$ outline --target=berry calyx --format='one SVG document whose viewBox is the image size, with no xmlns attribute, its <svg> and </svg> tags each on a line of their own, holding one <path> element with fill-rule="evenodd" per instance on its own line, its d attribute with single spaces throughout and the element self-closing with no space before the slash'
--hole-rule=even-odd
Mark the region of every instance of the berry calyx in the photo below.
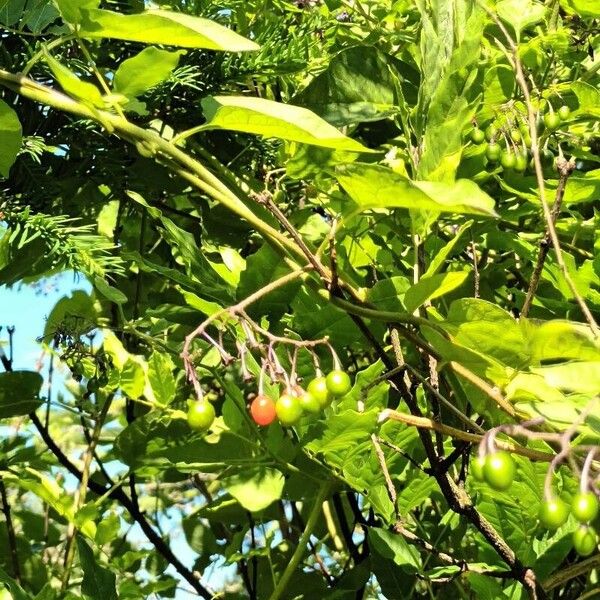
<svg viewBox="0 0 600 600">
<path fill-rule="evenodd" d="M 344 371 L 337 369 L 329 373 L 326 378 L 326 385 L 329 392 L 334 396 L 338 397 L 343 396 L 349 392 L 351 388 L 351 380 L 348 374 Z"/>
<path fill-rule="evenodd" d="M 540 507 L 539 519 L 542 524 L 549 529 L 556 529 L 563 525 L 567 521 L 570 509 L 568 504 L 559 498 L 552 498 L 543 502 Z"/>
<path fill-rule="evenodd" d="M 306 391 L 312 395 L 318 402 L 321 408 L 328 406 L 331 402 L 332 398 L 327 386 L 326 378 L 322 376 L 319 376 L 310 381 Z"/>
<path fill-rule="evenodd" d="M 598 542 L 597 536 L 594 530 L 590 526 L 582 525 L 574 531 L 572 538 L 574 549 L 581 556 L 588 556 L 594 552 Z"/>
<path fill-rule="evenodd" d="M 515 464 L 510 454 L 504 451 L 496 451 L 487 455 L 483 468 L 483 472 L 484 478 L 488 485 L 494 489 L 501 491 L 509 488 L 513 481 L 516 469 Z"/>
<path fill-rule="evenodd" d="M 269 397 L 265 395 L 258 395 L 252 402 L 250 406 L 250 412 L 253 419 L 258 425 L 264 426 L 268 425 L 274 421 L 276 417 L 275 402 Z"/>
<path fill-rule="evenodd" d="M 279 420 L 284 426 L 290 426 L 296 423 L 302 415 L 302 407 L 298 398 L 287 393 L 283 393 L 279 398 L 275 404 L 276 413 Z"/>
<path fill-rule="evenodd" d="M 595 519 L 600 509 L 600 503 L 594 493 L 590 492 L 580 492 L 573 497 L 572 511 L 575 518 L 582 523 L 587 523 Z"/>
<path fill-rule="evenodd" d="M 212 404 L 206 400 L 200 400 L 192 403 L 188 409 L 187 418 L 188 425 L 193 431 L 204 432 L 210 428 L 215 418 L 215 410 Z"/>
</svg>

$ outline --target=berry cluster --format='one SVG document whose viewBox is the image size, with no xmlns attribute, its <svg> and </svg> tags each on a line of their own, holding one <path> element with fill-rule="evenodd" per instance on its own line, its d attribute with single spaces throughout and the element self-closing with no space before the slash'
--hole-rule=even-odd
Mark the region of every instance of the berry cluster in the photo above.
<svg viewBox="0 0 600 600">
<path fill-rule="evenodd" d="M 513 171 L 517 173 L 524 173 L 529 167 L 533 169 L 533 165 L 530 161 L 529 152 L 532 142 L 528 125 L 521 115 L 515 115 L 502 123 L 498 120 L 489 124 L 485 131 L 475 125 L 470 133 L 470 140 L 477 145 L 487 142 L 485 153 L 488 163 L 492 166 L 499 164 L 506 171 Z M 570 118 L 570 108 L 564 104 L 556 111 L 549 105 L 548 113 L 540 114 L 537 126 L 539 133 L 546 136 L 545 146 L 541 154 L 542 159 L 548 162 L 554 160 L 554 156 L 547 148 L 548 136 L 560 129 L 561 125 Z"/>
<path fill-rule="evenodd" d="M 539 512 L 539 522 L 548 529 L 556 529 L 565 524 L 570 514 L 580 523 L 579 527 L 574 531 L 572 539 L 574 548 L 579 555 L 586 556 L 592 554 L 598 543 L 598 537 L 592 523 L 599 513 L 600 509 L 600 502 L 595 493 L 587 489 L 586 473 L 582 471 L 581 490 L 574 497 L 570 505 L 559 497 L 553 495 L 550 491 L 546 490 L 546 498 L 541 504 Z M 471 462 L 471 472 L 474 478 L 479 481 L 485 481 L 493 490 L 504 491 L 509 489 L 514 479 L 516 471 L 515 462 L 508 452 L 494 448 L 489 453 L 484 449 L 490 444 L 488 439 L 480 444 L 479 454 Z"/>
</svg>

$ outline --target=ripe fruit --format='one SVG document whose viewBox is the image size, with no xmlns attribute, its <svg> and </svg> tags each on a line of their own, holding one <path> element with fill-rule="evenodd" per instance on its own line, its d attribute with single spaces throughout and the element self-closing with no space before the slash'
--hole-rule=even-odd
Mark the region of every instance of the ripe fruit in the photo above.
<svg viewBox="0 0 600 600">
<path fill-rule="evenodd" d="M 298 398 L 289 394 L 285 393 L 280 396 L 275 405 L 276 414 L 281 423 L 286 426 L 290 426 L 296 423 L 300 418 L 302 414 L 302 407 Z"/>
<path fill-rule="evenodd" d="M 471 141 L 476 144 L 480 144 L 484 142 L 485 138 L 485 134 L 482 130 L 477 127 L 475 127 L 471 132 Z"/>
<path fill-rule="evenodd" d="M 484 478 L 490 487 L 497 490 L 505 490 L 509 488 L 514 478 L 515 470 L 515 464 L 510 454 L 504 451 L 496 451 L 487 455 L 483 468 L 483 472 Z"/>
<path fill-rule="evenodd" d="M 518 153 L 515 157 L 515 163 L 513 168 L 516 172 L 521 173 L 525 172 L 527 168 L 528 162 L 527 156 L 522 153 Z"/>
<path fill-rule="evenodd" d="M 299 397 L 299 401 L 303 411 L 309 413 L 316 414 L 320 412 L 321 406 L 316 398 L 309 392 L 305 390 Z"/>
<path fill-rule="evenodd" d="M 486 128 L 485 133 L 485 139 L 489 142 L 491 142 L 496 136 L 498 132 L 497 127 L 492 124 L 491 124 Z"/>
<path fill-rule="evenodd" d="M 188 424 L 193 431 L 204 432 L 208 430 L 212 424 L 215 418 L 215 410 L 212 404 L 206 400 L 200 400 L 192 403 L 188 410 L 187 417 Z"/>
<path fill-rule="evenodd" d="M 341 370 L 333 370 L 326 376 L 326 385 L 329 392 L 334 396 L 343 396 L 349 392 L 351 388 L 351 380 L 348 374 Z"/>
<path fill-rule="evenodd" d="M 332 398 L 327 386 L 326 378 L 321 376 L 310 381 L 307 387 L 307 392 L 311 394 L 316 399 L 322 409 L 325 407 L 331 402 Z"/>
<path fill-rule="evenodd" d="M 508 150 L 502 152 L 500 161 L 503 168 L 506 169 L 511 169 L 515 167 L 516 161 L 516 157 L 513 153 Z"/>
<path fill-rule="evenodd" d="M 471 473 L 476 480 L 480 481 L 484 481 L 484 477 L 483 468 L 487 457 L 478 455 L 471 460 Z"/>
<path fill-rule="evenodd" d="M 560 116 L 556 113 L 551 112 L 544 115 L 543 119 L 545 127 L 551 132 L 555 131 L 559 128 L 561 124 L 561 120 Z"/>
<path fill-rule="evenodd" d="M 598 514 L 600 508 L 598 499 L 593 492 L 579 492 L 573 499 L 572 510 L 575 518 L 582 523 L 593 521 Z"/>
<path fill-rule="evenodd" d="M 540 507 L 539 518 L 542 524 L 549 529 L 556 529 L 563 525 L 567 521 L 569 513 L 569 505 L 559 498 L 553 498 L 548 500 L 543 501 Z"/>
<path fill-rule="evenodd" d="M 566 105 L 562 105 L 558 110 L 558 114 L 559 116 L 563 121 L 568 119 L 570 115 L 570 110 L 568 106 Z"/>
<path fill-rule="evenodd" d="M 495 162 L 499 159 L 501 152 L 501 148 L 499 144 L 495 143 L 488 143 L 486 150 L 486 155 L 487 159 L 491 162 Z"/>
<path fill-rule="evenodd" d="M 276 417 L 275 403 L 271 398 L 265 395 L 258 395 L 252 402 L 250 408 L 251 415 L 254 421 L 259 425 L 264 426 L 268 425 L 274 421 Z"/>
<path fill-rule="evenodd" d="M 597 544 L 597 536 L 594 530 L 590 526 L 582 525 L 574 531 L 572 539 L 574 548 L 580 556 L 587 556 L 593 553 Z"/>
</svg>

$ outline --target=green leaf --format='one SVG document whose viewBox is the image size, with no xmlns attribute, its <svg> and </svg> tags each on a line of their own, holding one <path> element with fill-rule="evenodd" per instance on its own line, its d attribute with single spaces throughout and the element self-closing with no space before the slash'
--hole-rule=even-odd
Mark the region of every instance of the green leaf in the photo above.
<svg viewBox="0 0 600 600">
<path fill-rule="evenodd" d="M 111 513 L 107 517 L 103 517 L 101 521 L 98 523 L 95 538 L 95 543 L 101 546 L 102 545 L 112 541 L 118 536 L 120 529 L 120 518 L 117 514 Z"/>
<path fill-rule="evenodd" d="M 116 576 L 111 571 L 97 563 L 92 550 L 81 536 L 77 536 L 77 543 L 80 561 L 83 572 L 83 579 L 81 583 L 81 592 L 93 600 L 118 600 L 116 589 Z"/>
<path fill-rule="evenodd" d="M 74 290 L 71 296 L 63 296 L 55 305 L 47 319 L 43 334 L 47 338 L 51 337 L 62 328 L 69 327 L 76 321 L 86 329 L 90 328 L 95 324 L 98 315 L 92 298 L 89 294 L 82 290 Z"/>
<path fill-rule="evenodd" d="M 219 96 L 202 99 L 202 106 L 207 122 L 201 130 L 220 129 L 237 131 L 314 145 L 333 149 L 367 153 L 372 151 L 359 142 L 347 137 L 334 127 L 306 108 L 281 103 L 261 98 L 234 96 Z"/>
<path fill-rule="evenodd" d="M 0 373 L 0 418 L 5 418 L 25 415 L 34 411 L 41 405 L 43 401 L 39 396 L 40 391 L 43 380 L 39 373 L 32 371 L 15 371 L 11 372 Z"/>
<path fill-rule="evenodd" d="M 572 359 L 584 361 L 600 360 L 600 341 L 597 341 L 587 325 L 563 320 L 554 320 L 538 323 L 532 323 L 528 321 L 522 321 L 521 325 L 531 353 L 533 364 L 545 361 L 555 361 L 559 359 Z"/>
<path fill-rule="evenodd" d="M 469 275 L 470 271 L 453 271 L 422 278 L 405 293 L 404 300 L 404 304 L 408 313 L 412 313 L 426 302 L 432 300 L 450 292 L 461 286 Z"/>
<path fill-rule="evenodd" d="M 154 351 L 148 361 L 148 378 L 156 401 L 163 405 L 167 405 L 174 400 L 176 390 L 176 384 L 173 372 L 175 367 L 171 358 L 168 354 L 162 352 Z"/>
<path fill-rule="evenodd" d="M 257 467 L 242 470 L 233 475 L 222 478 L 224 488 L 246 509 L 251 512 L 261 511 L 277 500 L 281 498 L 285 480 L 282 473 L 275 469 L 263 467 Z"/>
<path fill-rule="evenodd" d="M 73 72 L 46 52 L 45 59 L 58 83 L 68 95 L 86 102 L 96 107 L 102 108 L 105 104 L 99 89 L 93 84 L 83 81 Z"/>
<path fill-rule="evenodd" d="M 325 70 L 312 80 L 293 100 L 295 104 L 309 108 L 331 124 L 338 126 L 380 120 L 397 112 L 403 100 L 399 92 L 399 80 L 392 67 L 393 59 L 374 47 L 361 45 L 346 49 L 334 56 Z"/>
<path fill-rule="evenodd" d="M 452 183 L 421 181 L 412 181 L 384 166 L 361 163 L 353 163 L 337 167 L 335 176 L 343 188 L 357 205 L 360 211 L 377 208 L 401 208 L 465 214 L 477 214 L 496 216 L 494 209 L 494 200 L 484 192 L 471 180 L 458 180 Z"/>
<path fill-rule="evenodd" d="M 561 5 L 568 13 L 577 15 L 585 19 L 591 19 L 600 18 L 600 0 L 560 0 Z"/>
<path fill-rule="evenodd" d="M 113 84 L 114 92 L 130 97 L 136 97 L 141 95 L 167 79 L 177 65 L 180 57 L 185 51 L 172 52 L 149 46 L 133 57 L 122 62 L 115 73 Z"/>
<path fill-rule="evenodd" d="M 4 101 L 0 99 L 0 174 L 4 177 L 8 177 L 10 169 L 14 162 L 21 148 L 22 142 L 22 128 L 16 113 Z"/>
<path fill-rule="evenodd" d="M 26 0 L 0 0 L 0 23 L 7 26 L 11 26 L 18 23 L 23 13 L 24 7 L 25 9 Z"/>
<path fill-rule="evenodd" d="M 453 236 L 444 246 L 441 250 L 437 251 L 430 262 L 428 267 L 422 278 L 429 277 L 437 273 L 442 267 L 454 249 L 456 245 L 460 240 L 462 235 L 468 228 L 472 226 L 473 221 L 469 220 L 464 223 L 454 232 Z"/>
<path fill-rule="evenodd" d="M 111 38 L 153 44 L 224 51 L 237 52 L 257 50 L 260 46 L 229 29 L 213 21 L 199 17 L 165 10 L 155 9 L 136 14 L 127 15 L 101 9 L 82 10 L 83 18 L 79 31 L 81 37 L 94 38 Z"/>
<path fill-rule="evenodd" d="M 532 368 L 533 373 L 542 376 L 549 387 L 555 389 L 561 390 L 568 393 L 578 393 L 594 395 L 598 393 L 600 389 L 600 361 L 591 362 L 588 361 L 584 362 L 574 362 L 537 368 Z"/>
<path fill-rule="evenodd" d="M 121 305 L 126 303 L 128 299 L 126 295 L 118 289 L 109 285 L 100 277 L 94 277 L 94 287 L 106 298 L 111 302 Z"/>
<path fill-rule="evenodd" d="M 82 18 L 82 11 L 85 9 L 95 9 L 100 5 L 100 0 L 54 0 L 62 17 L 67 23 L 78 24 Z"/>
<path fill-rule="evenodd" d="M 543 4 L 530 0 L 503 0 L 496 5 L 496 9 L 498 16 L 515 30 L 518 40 L 523 30 L 532 26 L 543 20 L 547 9 Z"/>
<path fill-rule="evenodd" d="M 414 546 L 409 545 L 403 536 L 384 529 L 371 527 L 368 532 L 369 545 L 376 550 L 378 554 L 387 559 L 391 560 L 404 571 L 410 573 L 420 572 L 422 568 L 420 556 L 418 552 Z"/>
<path fill-rule="evenodd" d="M 8 588 L 12 596 L 3 598 L 0 595 L 0 600 L 31 600 L 32 596 L 28 593 L 11 577 L 0 567 L 0 582 L 4 583 Z"/>
</svg>

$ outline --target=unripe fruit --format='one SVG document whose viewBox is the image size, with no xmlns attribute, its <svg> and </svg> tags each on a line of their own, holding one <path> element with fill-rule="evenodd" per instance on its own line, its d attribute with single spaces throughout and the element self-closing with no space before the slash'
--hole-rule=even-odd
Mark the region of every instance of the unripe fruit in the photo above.
<svg viewBox="0 0 600 600">
<path fill-rule="evenodd" d="M 484 481 L 484 477 L 483 468 L 487 457 L 478 455 L 472 459 L 470 464 L 471 466 L 471 473 L 474 478 L 479 481 Z"/>
<path fill-rule="evenodd" d="M 520 153 L 515 156 L 515 163 L 513 168 L 516 172 L 521 173 L 525 172 L 527 168 L 528 162 L 527 155 Z"/>
<path fill-rule="evenodd" d="M 575 518 L 582 523 L 587 523 L 594 520 L 598 514 L 600 508 L 598 499 L 593 492 L 580 492 L 573 497 L 572 511 Z"/>
<path fill-rule="evenodd" d="M 351 388 L 351 380 L 348 374 L 341 370 L 334 370 L 329 373 L 326 378 L 326 383 L 328 391 L 334 396 L 343 396 L 349 392 Z"/>
<path fill-rule="evenodd" d="M 485 139 L 489 142 L 490 142 L 495 139 L 496 135 L 497 135 L 498 131 L 495 125 L 491 124 L 486 128 L 485 133 Z"/>
<path fill-rule="evenodd" d="M 321 408 L 323 408 L 330 404 L 332 397 L 327 387 L 326 377 L 320 376 L 310 381 L 307 387 L 307 392 L 311 394 L 318 402 Z"/>
<path fill-rule="evenodd" d="M 560 128 L 561 123 L 561 119 L 559 115 L 555 113 L 548 113 L 544 115 L 543 119 L 545 127 L 551 132 L 555 131 Z"/>
<path fill-rule="evenodd" d="M 514 154 L 508 150 L 502 152 L 500 162 L 503 168 L 507 170 L 514 168 L 516 162 L 516 158 Z"/>
<path fill-rule="evenodd" d="M 471 141 L 476 144 L 480 144 L 484 142 L 485 140 L 485 133 L 480 129 L 476 127 L 471 131 Z"/>
<path fill-rule="evenodd" d="M 593 553 L 596 548 L 598 541 L 595 531 L 590 526 L 582 525 L 574 531 L 572 539 L 574 548 L 580 556 L 588 556 Z"/>
<path fill-rule="evenodd" d="M 522 140 L 522 136 L 521 132 L 517 129 L 515 129 L 511 131 L 510 135 L 512 140 L 517 143 L 521 141 Z"/>
<path fill-rule="evenodd" d="M 570 115 L 570 108 L 566 105 L 562 105 L 558 110 L 558 114 L 559 116 L 563 121 L 568 119 Z"/>
<path fill-rule="evenodd" d="M 302 407 L 298 398 L 286 393 L 285 393 L 280 396 L 275 405 L 276 414 L 281 423 L 286 426 L 290 426 L 296 423 L 300 418 L 302 414 Z"/>
<path fill-rule="evenodd" d="M 499 144 L 495 143 L 489 143 L 486 148 L 486 155 L 487 159 L 491 162 L 495 162 L 499 159 L 501 152 L 501 148 Z"/>
<path fill-rule="evenodd" d="M 309 413 L 313 414 L 317 414 L 321 411 L 321 406 L 317 399 L 309 392 L 305 390 L 299 397 L 299 401 L 303 411 Z"/>
<path fill-rule="evenodd" d="M 250 408 L 251 415 L 254 421 L 259 425 L 264 426 L 268 425 L 274 421 L 276 417 L 275 403 L 271 398 L 265 395 L 258 395 L 252 402 Z"/>
<path fill-rule="evenodd" d="M 208 430 L 212 424 L 215 418 L 215 410 L 212 404 L 206 400 L 200 400 L 192 403 L 188 410 L 187 417 L 188 424 L 192 430 L 199 432 L 204 432 Z"/>
<path fill-rule="evenodd" d="M 483 468 L 483 473 L 485 480 L 491 488 L 501 491 L 508 489 L 511 485 L 513 481 L 515 473 L 515 464 L 510 454 L 504 451 L 496 451 L 487 455 Z"/>
<path fill-rule="evenodd" d="M 549 529 L 556 529 L 561 526 L 567 521 L 569 513 L 569 505 L 559 498 L 552 498 L 543 502 L 540 507 L 539 519 L 542 524 Z"/>
</svg>

